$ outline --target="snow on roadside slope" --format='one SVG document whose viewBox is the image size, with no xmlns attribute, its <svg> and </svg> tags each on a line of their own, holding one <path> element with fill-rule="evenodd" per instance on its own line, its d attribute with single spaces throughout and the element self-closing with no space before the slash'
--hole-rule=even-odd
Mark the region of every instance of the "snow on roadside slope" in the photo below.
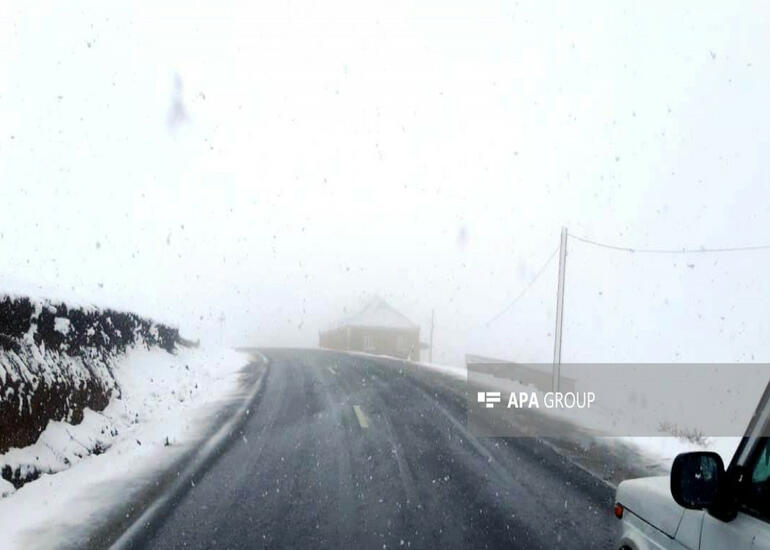
<svg viewBox="0 0 770 550">
<path fill-rule="evenodd" d="M 160 349 L 148 350 L 140 346 L 130 350 L 114 369 L 123 397 L 112 399 L 103 412 L 87 410 L 82 423 L 76 426 L 52 421 L 34 445 L 20 449 L 11 449 L 0 457 L 0 463 L 22 464 L 39 463 L 42 470 L 59 471 L 55 475 L 45 474 L 0 501 L 0 548 L 49 547 L 51 542 L 32 534 L 59 524 L 75 526 L 99 519 L 110 504 L 130 497 L 131 488 L 138 489 L 134 481 L 150 478 L 169 465 L 200 438 L 203 421 L 214 410 L 240 391 L 239 372 L 248 362 L 247 356 L 231 350 L 213 348 L 179 349 L 175 356 Z M 107 449 L 100 455 L 84 453 L 84 447 L 92 447 L 96 441 Z M 9 492 L 10 484 L 0 485 L 0 493 Z"/>
<path fill-rule="evenodd" d="M 4 498 L 16 491 L 13 485 L 4 479 L 0 478 L 0 498 Z"/>
<path fill-rule="evenodd" d="M 419 362 L 418 365 L 459 380 L 467 381 L 467 368 L 464 366 L 460 367 L 436 364 L 436 363 Z"/>
</svg>

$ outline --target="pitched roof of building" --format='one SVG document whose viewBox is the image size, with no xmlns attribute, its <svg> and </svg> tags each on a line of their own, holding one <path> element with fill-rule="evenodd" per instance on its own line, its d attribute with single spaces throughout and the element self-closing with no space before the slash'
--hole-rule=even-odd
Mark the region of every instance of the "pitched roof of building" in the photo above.
<svg viewBox="0 0 770 550">
<path fill-rule="evenodd" d="M 359 312 L 341 320 L 340 326 L 350 326 L 380 328 L 411 329 L 419 328 L 407 318 L 379 297 L 375 297 Z"/>
</svg>

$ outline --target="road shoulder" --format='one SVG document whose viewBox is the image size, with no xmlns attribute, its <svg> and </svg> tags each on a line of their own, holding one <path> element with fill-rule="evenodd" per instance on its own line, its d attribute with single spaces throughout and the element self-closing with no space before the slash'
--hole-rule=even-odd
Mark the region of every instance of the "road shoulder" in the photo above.
<svg viewBox="0 0 770 550">
<path fill-rule="evenodd" d="M 256 399 L 260 391 L 262 378 L 268 367 L 267 358 L 251 355 L 244 366 L 232 372 L 231 391 L 185 418 L 184 422 L 192 427 L 194 436 L 183 442 L 164 447 L 143 445 L 137 448 L 147 448 L 146 454 L 135 456 L 131 453 L 106 453 L 53 476 L 46 476 L 29 485 L 36 492 L 28 497 L 36 497 L 40 490 L 55 497 L 59 513 L 50 516 L 43 526 L 23 537 L 25 549 L 32 550 L 39 548 L 106 548 L 115 544 L 138 522 L 152 516 L 150 510 L 159 510 L 163 501 L 173 491 L 180 489 L 180 480 L 185 479 L 208 466 L 228 445 L 249 413 L 250 404 Z"/>
<path fill-rule="evenodd" d="M 166 469 L 159 478 L 146 484 L 144 491 L 132 502 L 125 505 L 122 510 L 114 510 L 111 515 L 113 520 L 105 523 L 104 528 L 88 536 L 88 546 L 94 548 L 134 548 L 134 540 L 141 537 L 143 531 L 162 521 L 172 501 L 180 496 L 195 483 L 195 479 L 204 473 L 237 436 L 241 427 L 247 419 L 263 387 L 263 378 L 269 366 L 269 359 L 255 350 L 252 354 L 253 361 L 242 370 L 241 377 L 242 391 L 222 406 L 210 420 L 198 441 L 187 450 L 172 467 Z"/>
</svg>

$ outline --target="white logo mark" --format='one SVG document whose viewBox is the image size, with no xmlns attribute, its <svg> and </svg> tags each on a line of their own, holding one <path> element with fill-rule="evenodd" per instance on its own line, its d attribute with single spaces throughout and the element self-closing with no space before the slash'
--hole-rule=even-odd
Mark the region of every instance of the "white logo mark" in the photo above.
<svg viewBox="0 0 770 550">
<path fill-rule="evenodd" d="M 478 403 L 485 403 L 485 408 L 494 408 L 494 404 L 501 402 L 501 392 L 477 392 L 477 399 Z"/>
</svg>

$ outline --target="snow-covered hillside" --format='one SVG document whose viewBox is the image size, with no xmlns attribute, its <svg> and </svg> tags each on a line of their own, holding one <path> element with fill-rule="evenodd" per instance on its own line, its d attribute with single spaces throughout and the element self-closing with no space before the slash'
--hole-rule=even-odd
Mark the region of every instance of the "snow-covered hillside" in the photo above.
<svg viewBox="0 0 770 550">
<path fill-rule="evenodd" d="M 114 377 L 114 366 L 131 348 L 159 349 L 168 354 L 175 351 L 179 337 L 177 329 L 140 317 L 135 314 L 87 306 L 69 306 L 65 303 L 27 297 L 0 295 L 0 454 L 12 447 L 24 447 L 35 442 L 51 420 L 80 424 L 86 409 L 103 410 L 113 395 L 120 395 L 120 386 Z M 0 464 L 3 479 L 11 480 L 9 472 Z M 14 484 L 21 484 L 25 479 L 14 474 Z"/>
<path fill-rule="evenodd" d="M 82 529 L 92 528 L 109 515 L 108 511 L 121 502 L 132 501 L 146 479 L 155 479 L 203 437 L 206 426 L 228 400 L 236 398 L 240 388 L 240 372 L 249 359 L 237 352 L 215 348 L 180 349 L 173 355 L 162 350 L 134 347 L 114 365 L 115 380 L 121 389 L 120 397 L 114 395 L 107 407 L 99 413 L 86 408 L 83 423 L 73 425 L 65 422 L 51 421 L 36 443 L 21 449 L 14 448 L 0 455 L 0 464 L 9 464 L 15 468 L 37 468 L 44 471 L 39 478 L 15 491 L 9 482 L 0 482 L 0 492 L 8 495 L 0 499 L 0 548 L 26 547 L 33 542 L 43 548 L 66 543 L 62 537 L 80 537 Z M 99 455 L 87 450 L 99 448 Z"/>
<path fill-rule="evenodd" d="M 22 297 L 0 296 L 0 519 L 1 547 L 26 547 L 29 534 L 36 532 L 38 542 L 41 528 L 56 534 L 55 526 L 64 521 L 86 525 L 89 514 L 99 514 L 115 503 L 114 498 L 129 499 L 132 491 L 105 492 L 98 488 L 156 475 L 179 459 L 199 439 L 225 403 L 236 398 L 240 389 L 240 371 L 250 360 L 242 354 L 218 347 L 197 346 L 179 337 L 177 330 L 130 313 Z"/>
</svg>

